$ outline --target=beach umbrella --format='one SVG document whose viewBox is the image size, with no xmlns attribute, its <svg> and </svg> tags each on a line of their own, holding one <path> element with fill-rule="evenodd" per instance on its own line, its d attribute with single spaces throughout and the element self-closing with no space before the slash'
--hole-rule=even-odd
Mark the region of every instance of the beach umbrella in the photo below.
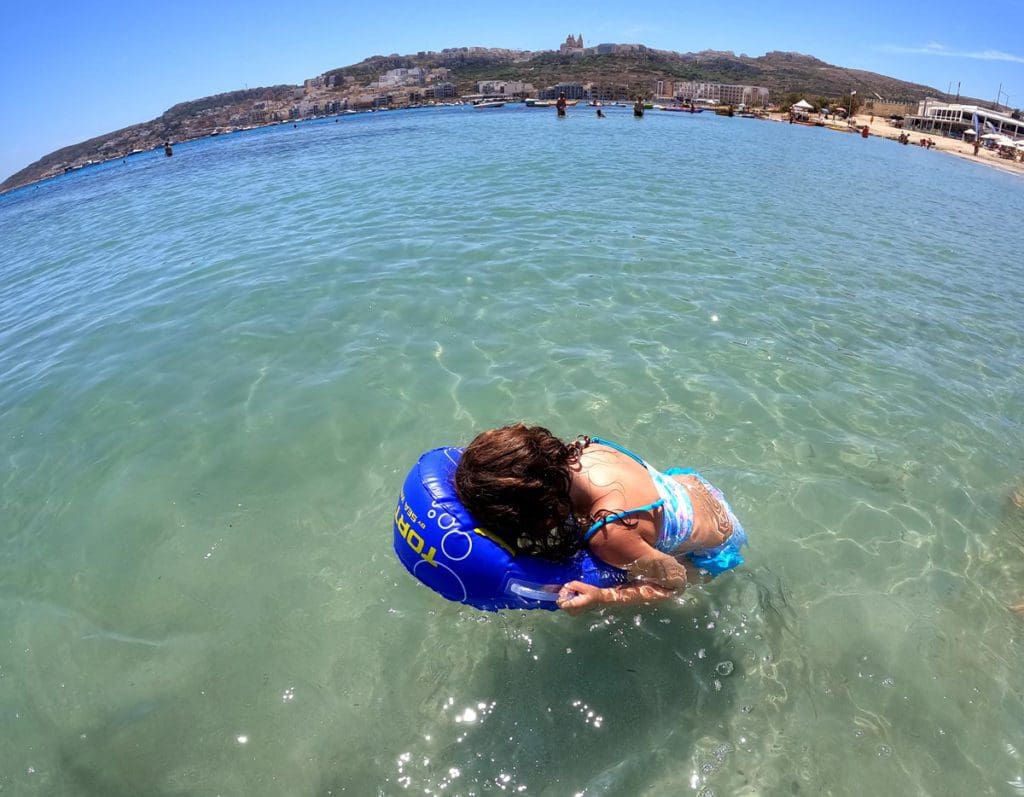
<svg viewBox="0 0 1024 797">
<path fill-rule="evenodd" d="M 792 108 L 802 110 L 809 110 L 813 109 L 813 106 L 805 100 L 801 99 L 801 100 L 793 105 Z"/>
<path fill-rule="evenodd" d="M 841 106 L 836 106 L 833 110 L 837 112 L 846 112 L 845 108 Z"/>
<path fill-rule="evenodd" d="M 1003 142 L 1010 142 L 1009 138 L 1002 134 L 996 133 L 989 133 L 981 136 L 981 140 L 989 140 Z"/>
</svg>

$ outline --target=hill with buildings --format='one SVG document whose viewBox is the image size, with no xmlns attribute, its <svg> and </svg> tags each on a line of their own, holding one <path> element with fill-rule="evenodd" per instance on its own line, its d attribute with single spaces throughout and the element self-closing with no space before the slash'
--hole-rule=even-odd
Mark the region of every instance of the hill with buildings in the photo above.
<svg viewBox="0 0 1024 797">
<path fill-rule="evenodd" d="M 461 94 L 473 93 L 475 84 L 484 81 L 516 81 L 530 83 L 536 91 L 558 83 L 587 83 L 610 90 L 611 94 L 625 98 L 640 94 L 651 97 L 657 80 L 667 80 L 764 86 L 776 102 L 789 92 L 838 99 L 854 90 L 863 95 L 872 95 L 898 102 L 916 102 L 927 96 L 944 96 L 934 88 L 874 73 L 835 66 L 808 55 L 788 52 L 770 52 L 757 58 L 721 51 L 682 53 L 652 49 L 640 44 L 606 44 L 593 47 L 564 48 L 558 51 L 528 52 L 465 47 L 405 56 L 375 56 L 356 65 L 327 71 L 322 77 L 326 85 L 337 88 L 351 86 L 370 73 L 384 74 L 396 70 L 444 71 Z"/>
<path fill-rule="evenodd" d="M 239 129 L 313 116 L 375 108 L 391 108 L 450 101 L 470 95 L 497 93 L 513 98 L 550 95 L 557 86 L 569 86 L 583 96 L 614 100 L 640 96 L 689 97 L 701 86 L 730 84 L 733 88 L 758 88 L 756 105 L 768 101 L 783 103 L 800 94 L 814 101 L 846 101 L 872 97 L 911 104 L 929 96 L 946 97 L 934 88 L 874 73 L 834 66 L 808 55 L 773 51 L 757 58 L 720 51 L 684 53 L 652 49 L 640 44 L 603 44 L 584 48 L 582 38 L 569 36 L 558 50 L 537 52 L 479 47 L 463 47 L 405 55 L 373 56 L 353 65 L 332 69 L 297 86 L 284 85 L 231 92 L 177 104 L 156 119 L 109 133 L 52 152 L 0 183 L 0 193 L 94 163 L 123 157 L 163 145 Z"/>
</svg>

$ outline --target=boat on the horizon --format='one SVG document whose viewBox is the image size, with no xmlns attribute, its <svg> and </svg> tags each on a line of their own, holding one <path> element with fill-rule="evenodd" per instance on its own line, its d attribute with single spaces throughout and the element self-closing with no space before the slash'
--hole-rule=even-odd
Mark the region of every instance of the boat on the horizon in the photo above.
<svg viewBox="0 0 1024 797">
<path fill-rule="evenodd" d="M 474 107 L 479 109 L 496 108 L 503 107 L 506 103 L 503 101 L 482 101 L 474 104 Z"/>
<path fill-rule="evenodd" d="M 555 107 L 558 100 L 542 100 L 534 98 L 528 98 L 524 100 L 525 107 L 537 107 L 542 108 Z M 574 99 L 565 101 L 566 106 L 576 106 L 579 101 Z"/>
</svg>

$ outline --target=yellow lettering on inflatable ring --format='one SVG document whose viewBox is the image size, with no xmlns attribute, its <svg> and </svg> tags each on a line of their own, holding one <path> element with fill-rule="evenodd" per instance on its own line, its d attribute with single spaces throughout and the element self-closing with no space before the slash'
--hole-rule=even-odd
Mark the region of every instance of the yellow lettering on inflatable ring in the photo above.
<svg viewBox="0 0 1024 797">
<path fill-rule="evenodd" d="M 490 540 L 511 555 L 516 554 L 513 548 L 503 540 L 485 529 L 474 527 L 474 532 Z"/>
<path fill-rule="evenodd" d="M 438 566 L 434 559 L 436 552 L 436 548 L 432 546 L 424 553 L 423 550 L 425 542 L 423 538 L 417 532 L 413 530 L 409 522 L 403 515 L 401 509 L 396 509 L 395 522 L 400 534 L 413 551 L 419 555 L 422 559 L 434 567 Z"/>
</svg>

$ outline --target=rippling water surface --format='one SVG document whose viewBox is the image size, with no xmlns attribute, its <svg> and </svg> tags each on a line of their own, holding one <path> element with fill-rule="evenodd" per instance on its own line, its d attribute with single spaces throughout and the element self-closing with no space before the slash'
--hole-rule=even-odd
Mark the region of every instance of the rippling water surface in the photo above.
<svg viewBox="0 0 1024 797">
<path fill-rule="evenodd" d="M 77 173 L 0 198 L 0 756 L 2 789 L 24 795 L 350 795 L 523 793 L 544 795 L 1011 794 L 1024 792 L 1024 622 L 1006 608 L 1024 598 L 1024 514 L 1009 497 L 1024 486 L 1024 182 L 939 153 L 803 127 L 682 114 L 554 114 L 511 107 L 371 114 L 219 137 Z M 410 579 L 391 554 L 393 505 L 403 476 L 421 451 L 518 418 L 543 423 L 564 436 L 595 432 L 628 445 L 659 466 L 697 466 L 726 491 L 752 538 L 746 566 L 657 608 L 615 608 L 576 619 L 549 613 L 486 614 L 448 603 Z"/>
</svg>

